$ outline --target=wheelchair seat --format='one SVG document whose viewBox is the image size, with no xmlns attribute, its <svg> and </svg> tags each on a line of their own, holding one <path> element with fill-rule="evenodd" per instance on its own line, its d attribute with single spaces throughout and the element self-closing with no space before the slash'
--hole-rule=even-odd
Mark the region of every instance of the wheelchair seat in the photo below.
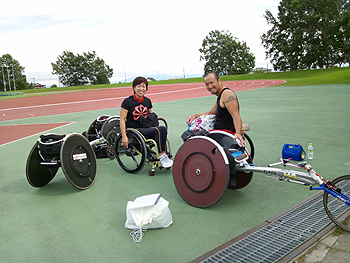
<svg viewBox="0 0 350 263">
<path fill-rule="evenodd" d="M 96 174 L 96 157 L 92 148 L 85 137 L 76 133 L 69 133 L 71 134 L 63 135 L 51 134 L 41 135 L 31 150 L 27 160 L 26 169 L 26 176 L 29 184 L 35 187 L 42 187 L 48 184 L 54 177 L 61 166 L 68 181 L 75 187 L 82 190 L 90 187 L 94 182 Z"/>
<path fill-rule="evenodd" d="M 173 178 L 176 189 L 182 198 L 188 203 L 196 207 L 207 207 L 212 205 L 218 201 L 222 196 L 226 189 L 239 189 L 244 187 L 250 183 L 253 173 L 249 172 L 236 171 L 236 166 L 242 163 L 252 163 L 252 159 L 249 152 L 245 147 L 241 147 L 235 139 L 235 135 L 225 131 L 217 130 L 213 130 L 203 135 L 190 137 L 180 148 L 175 156 L 173 168 Z"/>
<path fill-rule="evenodd" d="M 57 163 L 58 163 L 59 159 L 60 151 L 62 144 L 66 135 L 48 134 L 44 134 L 46 135 L 41 135 L 38 140 L 38 148 L 39 154 L 41 157 L 43 161 L 41 162 L 42 164 L 53 165 Z"/>
</svg>

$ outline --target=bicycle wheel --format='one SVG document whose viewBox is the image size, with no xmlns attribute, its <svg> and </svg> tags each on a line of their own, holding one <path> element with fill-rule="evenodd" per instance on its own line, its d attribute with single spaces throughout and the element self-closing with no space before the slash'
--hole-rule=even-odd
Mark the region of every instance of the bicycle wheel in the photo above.
<svg viewBox="0 0 350 263">
<path fill-rule="evenodd" d="M 247 140 L 248 142 L 247 144 L 246 142 L 246 147 L 248 151 L 250 154 L 251 160 L 253 160 L 254 159 L 255 151 L 254 145 L 252 140 L 248 135 L 248 134 L 244 132 L 243 134 L 243 138 Z"/>
<path fill-rule="evenodd" d="M 324 191 L 323 201 L 325 210 L 327 214 L 334 223 L 341 228 L 346 231 L 350 232 L 349 217 L 350 211 L 350 207 L 338 198 L 335 197 Z M 344 175 L 333 180 L 330 184 L 336 187 L 336 192 L 340 191 L 341 194 L 346 195 L 349 199 L 350 193 L 350 175 Z"/>
</svg>

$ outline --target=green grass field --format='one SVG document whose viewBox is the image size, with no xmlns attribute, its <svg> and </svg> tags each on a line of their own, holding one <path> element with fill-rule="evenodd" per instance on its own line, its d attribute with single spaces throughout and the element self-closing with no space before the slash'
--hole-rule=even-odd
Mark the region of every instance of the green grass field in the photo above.
<svg viewBox="0 0 350 263">
<path fill-rule="evenodd" d="M 326 69 L 306 70 L 283 72 L 279 72 L 261 73 L 237 75 L 223 76 L 220 78 L 224 81 L 245 80 L 273 79 L 284 80 L 287 82 L 279 86 L 294 86 L 317 85 L 342 84 L 350 84 L 350 67 L 340 68 L 336 67 L 334 68 Z M 24 93 L 23 95 L 5 96 L 1 96 L 1 94 L 5 95 L 5 91 L 0 93 L 0 100 L 11 99 L 21 97 L 25 97 L 43 95 L 47 92 L 61 92 L 76 91 L 90 89 L 95 89 L 117 87 L 131 86 L 131 83 L 119 83 L 117 84 L 91 85 L 92 86 L 78 86 L 42 89 L 38 89 L 20 90 Z M 180 79 L 170 80 L 166 80 L 150 82 L 151 85 L 167 84 L 188 83 L 202 82 L 204 78 L 199 78 Z"/>
</svg>

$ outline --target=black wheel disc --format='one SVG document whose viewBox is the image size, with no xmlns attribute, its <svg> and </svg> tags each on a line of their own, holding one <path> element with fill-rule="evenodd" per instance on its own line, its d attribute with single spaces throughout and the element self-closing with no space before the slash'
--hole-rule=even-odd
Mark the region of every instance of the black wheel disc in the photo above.
<svg viewBox="0 0 350 263">
<path fill-rule="evenodd" d="M 79 189 L 86 189 L 90 187 L 93 183 L 95 179 L 97 168 L 96 161 L 96 157 L 94 152 L 87 140 L 82 136 L 78 134 L 71 134 L 64 142 L 62 146 L 60 155 L 61 159 L 61 165 L 64 173 L 69 182 L 75 187 Z"/>
<path fill-rule="evenodd" d="M 101 135 L 105 138 L 107 139 L 108 135 L 111 131 L 115 131 L 118 135 L 120 132 L 120 117 L 118 116 L 110 116 L 105 122 L 102 127 L 101 131 Z"/>
<path fill-rule="evenodd" d="M 26 176 L 29 183 L 34 187 L 42 187 L 46 185 L 53 179 L 57 172 L 60 166 L 58 162 L 58 164 L 47 166 L 49 165 L 42 165 L 41 162 L 43 161 L 39 154 L 38 147 L 38 143 L 37 141 L 31 150 L 27 160 L 26 169 Z"/>
</svg>

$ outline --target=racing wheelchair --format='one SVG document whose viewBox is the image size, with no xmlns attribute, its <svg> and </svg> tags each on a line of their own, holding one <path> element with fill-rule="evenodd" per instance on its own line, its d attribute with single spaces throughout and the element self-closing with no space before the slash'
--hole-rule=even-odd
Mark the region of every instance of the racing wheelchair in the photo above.
<svg viewBox="0 0 350 263">
<path fill-rule="evenodd" d="M 156 141 L 152 139 L 146 139 L 137 129 L 127 128 L 126 132 L 129 142 L 129 146 L 127 149 L 122 143 L 122 137 L 121 133 L 117 134 L 115 131 L 111 131 L 110 137 L 115 139 L 112 144 L 114 154 L 119 164 L 123 170 L 129 173 L 135 173 L 139 171 L 143 168 L 145 163 L 147 163 L 152 167 L 148 174 L 152 177 L 155 173 L 156 168 L 162 169 L 159 158 L 158 147 Z M 172 156 L 170 144 L 167 137 L 166 144 L 166 153 L 171 160 Z M 168 129 L 167 121 L 163 118 L 158 118 L 158 122 L 159 121 Z"/>
<path fill-rule="evenodd" d="M 86 132 L 83 132 L 83 136 L 87 138 L 95 153 L 97 158 L 107 157 L 112 160 L 115 159 L 114 146 L 115 141 L 120 132 L 119 122 L 121 117 L 117 116 L 103 115 L 95 119 L 91 124 Z"/>
<path fill-rule="evenodd" d="M 26 163 L 26 176 L 29 184 L 35 187 L 42 187 L 48 184 L 54 177 L 61 166 L 64 173 L 69 182 L 75 187 L 82 190 L 89 188 L 94 182 L 97 169 L 95 153 L 85 137 L 76 133 L 71 133 L 66 135 L 49 134 L 41 135 L 31 150 Z"/>
<path fill-rule="evenodd" d="M 196 207 L 209 207 L 218 201 L 223 196 L 225 189 L 240 189 L 248 185 L 252 178 L 253 172 L 238 171 L 236 164 L 245 161 L 252 162 L 252 157 L 247 148 L 240 146 L 235 139 L 235 135 L 226 131 L 216 130 L 212 130 L 203 135 L 190 137 L 180 148 L 175 156 L 173 168 L 173 179 L 177 190 L 181 197 L 188 203 Z M 251 140 L 247 144 L 250 148 L 254 150 L 253 144 Z"/>
<path fill-rule="evenodd" d="M 188 139 L 180 148 L 175 157 L 173 167 L 173 178 L 175 186 L 180 196 L 190 205 L 203 208 L 208 207 L 216 203 L 223 195 L 226 189 L 237 189 L 242 188 L 249 184 L 254 172 L 262 173 L 271 178 L 276 178 L 282 181 L 299 184 L 310 187 L 310 190 L 323 190 L 323 205 L 326 212 L 330 219 L 338 226 L 344 230 L 350 232 L 350 227 L 348 223 L 348 218 L 350 214 L 350 175 L 346 175 L 335 178 L 333 181 L 326 180 L 313 169 L 311 165 L 304 161 L 297 164 L 293 163 L 288 159 L 281 158 L 279 162 L 267 165 L 269 167 L 262 167 L 254 165 L 252 161 L 251 155 L 247 148 L 242 146 L 240 141 L 235 141 L 234 135 L 223 131 L 216 131 L 214 130 L 204 135 L 194 136 Z M 282 165 L 284 168 L 276 168 L 272 166 Z M 295 168 L 292 170 L 286 168 L 287 166 Z"/>
</svg>

